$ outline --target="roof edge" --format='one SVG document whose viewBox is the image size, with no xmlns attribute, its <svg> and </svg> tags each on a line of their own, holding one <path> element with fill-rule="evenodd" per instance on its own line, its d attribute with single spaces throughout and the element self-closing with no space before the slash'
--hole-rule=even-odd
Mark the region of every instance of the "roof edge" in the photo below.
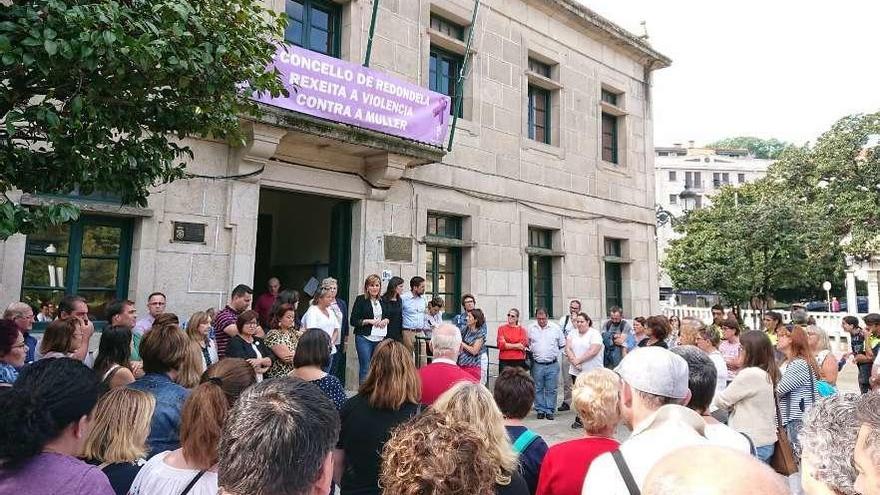
<svg viewBox="0 0 880 495">
<path fill-rule="evenodd" d="M 669 67 L 672 63 L 672 59 L 651 47 L 646 41 L 607 19 L 575 0 L 546 0 L 564 9 L 572 15 L 577 17 L 588 25 L 597 29 L 628 48 L 640 54 L 646 59 L 644 63 L 652 70 Z"/>
</svg>

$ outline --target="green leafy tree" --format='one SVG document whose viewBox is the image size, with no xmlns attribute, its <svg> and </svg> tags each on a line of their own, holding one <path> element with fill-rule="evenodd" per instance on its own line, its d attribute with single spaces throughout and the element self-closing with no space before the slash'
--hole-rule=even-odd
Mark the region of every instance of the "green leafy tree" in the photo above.
<svg viewBox="0 0 880 495">
<path fill-rule="evenodd" d="M 861 260 L 880 257 L 880 112 L 871 114 L 857 114 L 841 119 L 819 138 L 814 146 L 787 150 L 768 172 L 768 177 L 781 189 L 789 190 L 811 204 L 820 205 L 816 218 L 824 222 L 823 228 L 831 232 L 841 244 L 845 253 Z"/>
<path fill-rule="evenodd" d="M 183 159 L 193 155 L 181 140 L 190 136 L 210 136 L 241 144 L 240 117 L 259 112 L 243 86 L 277 95 L 284 92 L 276 71 L 266 71 L 286 18 L 264 8 L 260 0 L 24 0 L 0 5 L 0 171 L 0 239 L 75 219 L 79 211 L 71 205 L 32 207 L 14 203 L 7 194 L 15 188 L 27 193 L 109 192 L 120 197 L 124 204 L 145 205 L 150 186 L 184 177 Z"/>
<path fill-rule="evenodd" d="M 707 145 L 708 148 L 723 149 L 746 149 L 757 158 L 766 159 L 777 159 L 785 149 L 791 145 L 773 138 L 769 139 L 763 139 L 755 137 L 750 137 L 742 136 L 722 139 Z"/>
<path fill-rule="evenodd" d="M 815 217 L 817 208 L 796 195 L 779 188 L 773 180 L 766 179 L 736 187 L 728 186 L 721 189 L 709 207 L 691 212 L 675 229 L 682 237 L 671 242 L 663 265 L 676 287 L 717 292 L 726 303 L 735 306 L 750 302 L 755 307 L 765 307 L 776 291 L 782 289 L 812 290 L 828 277 L 842 271 L 842 261 L 836 241 Z"/>
</svg>

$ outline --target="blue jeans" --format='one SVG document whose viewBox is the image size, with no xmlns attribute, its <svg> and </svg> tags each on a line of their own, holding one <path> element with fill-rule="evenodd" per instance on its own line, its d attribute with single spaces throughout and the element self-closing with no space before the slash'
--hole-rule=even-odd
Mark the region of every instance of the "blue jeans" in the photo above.
<svg viewBox="0 0 880 495">
<path fill-rule="evenodd" d="M 359 383 L 363 383 L 368 373 L 373 354 L 380 342 L 375 342 L 371 341 L 362 335 L 355 335 L 355 341 L 356 351 L 358 356 L 359 370 Z"/>
<path fill-rule="evenodd" d="M 775 448 L 775 444 L 771 444 L 765 446 L 757 447 L 755 448 L 756 452 L 756 457 L 765 463 L 769 464 L 770 459 L 774 452 Z"/>
<path fill-rule="evenodd" d="M 557 390 L 560 367 L 558 362 L 554 362 L 549 364 L 543 364 L 533 360 L 531 369 L 536 388 L 535 405 L 536 413 L 554 414 L 556 410 Z"/>
<path fill-rule="evenodd" d="M 788 436 L 790 442 L 796 459 L 800 462 L 801 452 L 801 447 L 799 439 L 799 434 L 803 424 L 801 419 L 797 419 L 795 420 L 790 420 L 785 426 Z"/>
</svg>

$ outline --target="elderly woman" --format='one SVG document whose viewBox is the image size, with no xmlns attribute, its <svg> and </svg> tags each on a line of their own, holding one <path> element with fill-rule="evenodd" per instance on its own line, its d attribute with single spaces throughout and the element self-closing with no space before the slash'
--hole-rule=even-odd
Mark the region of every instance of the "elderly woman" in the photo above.
<svg viewBox="0 0 880 495">
<path fill-rule="evenodd" d="M 537 494 L 541 495 L 566 494 L 579 494 L 587 472 L 593 459 L 606 452 L 610 452 L 618 448 L 618 443 L 614 436 L 615 429 L 621 418 L 619 393 L 620 389 L 620 377 L 611 370 L 599 368 L 581 375 L 577 378 L 573 391 L 573 405 L 585 428 L 584 437 L 556 444 L 549 449 L 542 464 L 538 483 Z"/>
<path fill-rule="evenodd" d="M 801 482 L 804 492 L 808 495 L 855 495 L 854 485 L 857 474 L 854 468 L 853 454 L 859 429 L 859 422 L 853 420 L 859 395 L 854 394 L 841 394 L 821 399 L 816 402 L 805 418 L 800 437 L 803 452 L 801 468 Z"/>
<path fill-rule="evenodd" d="M 332 364 L 337 350 L 334 344 L 340 334 L 341 324 L 336 313 L 331 307 L 335 300 L 335 293 L 331 288 L 322 286 L 317 289 L 310 307 L 306 312 L 302 320 L 302 328 L 306 330 L 317 328 L 323 330 L 328 336 L 332 345 L 330 361 L 327 365 L 325 371 L 330 372 L 332 368 Z"/>
<path fill-rule="evenodd" d="M 0 387 L 10 387 L 16 381 L 18 374 L 18 370 L 24 366 L 27 353 L 27 348 L 24 337 L 21 333 L 16 325 L 10 320 L 4 319 L 0 321 Z"/>
<path fill-rule="evenodd" d="M 819 369 L 819 378 L 832 386 L 836 385 L 838 374 L 837 360 L 832 351 L 830 340 L 825 330 L 816 325 L 809 325 L 806 329 L 810 349 L 814 356 Z"/>
</svg>

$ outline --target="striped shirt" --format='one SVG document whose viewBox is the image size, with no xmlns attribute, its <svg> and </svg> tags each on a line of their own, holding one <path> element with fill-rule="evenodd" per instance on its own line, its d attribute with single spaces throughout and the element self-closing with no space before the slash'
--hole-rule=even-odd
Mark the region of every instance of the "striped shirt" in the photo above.
<svg viewBox="0 0 880 495">
<path fill-rule="evenodd" d="M 796 358 L 783 367 L 783 374 L 776 388 L 781 416 L 781 424 L 785 425 L 794 420 L 801 420 L 817 398 L 817 394 L 815 390 L 815 377 L 813 371 L 804 359 Z"/>
<path fill-rule="evenodd" d="M 237 319 L 240 313 L 227 305 L 224 309 L 217 313 L 214 320 L 214 326 L 217 331 L 215 337 L 217 348 L 218 357 L 223 359 L 226 355 L 226 351 L 230 338 L 223 330 L 230 325 L 236 325 Z"/>
</svg>

